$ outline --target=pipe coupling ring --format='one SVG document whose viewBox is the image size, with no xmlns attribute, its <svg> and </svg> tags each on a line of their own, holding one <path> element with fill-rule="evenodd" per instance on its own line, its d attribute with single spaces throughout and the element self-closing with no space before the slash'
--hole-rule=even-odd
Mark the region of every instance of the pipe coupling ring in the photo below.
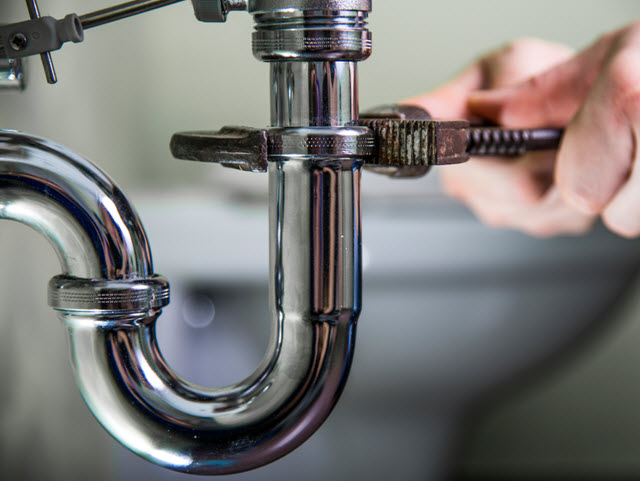
<svg viewBox="0 0 640 481">
<path fill-rule="evenodd" d="M 309 30 L 293 31 L 261 31 L 253 33 L 253 48 L 254 56 L 263 61 L 361 61 L 367 59 L 372 53 L 372 40 L 370 31 Z"/>
<path fill-rule="evenodd" d="M 290 156 L 313 156 L 324 160 L 332 158 L 355 158 L 362 159 L 373 156 L 375 149 L 375 138 L 369 129 L 360 127 L 326 128 L 312 128 L 282 128 L 270 129 L 268 133 L 269 150 L 269 157 Z"/>
<path fill-rule="evenodd" d="M 281 0 L 249 0 L 249 7 L 248 9 L 250 13 L 265 12 L 270 12 L 282 10 L 324 10 L 343 11 L 350 10 L 371 12 L 372 6 L 372 0 L 288 0 L 286 3 Z"/>
<path fill-rule="evenodd" d="M 60 275 L 52 278 L 49 283 L 48 298 L 49 305 L 56 310 L 63 311 L 89 311 L 94 314 L 114 314 L 128 312 L 140 312 L 160 309 L 169 304 L 170 298 L 169 283 L 164 277 L 157 275 L 147 278 L 116 280 L 97 279 L 93 280 Z"/>
<path fill-rule="evenodd" d="M 259 59 L 265 61 L 359 61 L 364 60 L 370 56 L 372 48 L 371 32 L 367 29 L 367 20 L 371 5 L 370 0 L 294 0 L 287 2 L 268 0 L 254 0 L 250 5 L 250 11 L 254 14 L 255 24 L 255 31 L 253 35 L 253 53 Z"/>
</svg>

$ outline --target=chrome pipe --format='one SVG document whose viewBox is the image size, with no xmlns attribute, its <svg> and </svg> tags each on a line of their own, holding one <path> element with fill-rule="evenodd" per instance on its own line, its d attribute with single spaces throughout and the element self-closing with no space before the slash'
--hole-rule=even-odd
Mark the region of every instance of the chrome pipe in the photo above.
<svg viewBox="0 0 640 481">
<path fill-rule="evenodd" d="M 345 126 L 355 124 L 358 119 L 358 87 L 356 62 L 344 61 L 331 62 L 327 61 L 301 62 L 297 61 L 271 63 L 271 82 L 272 86 L 271 119 L 272 125 L 276 127 Z"/>
<path fill-rule="evenodd" d="M 0 93 L 8 91 L 24 91 L 26 87 L 26 77 L 24 69 L 24 59 L 0 59 Z"/>
<path fill-rule="evenodd" d="M 307 167 L 296 164 L 281 165 L 271 170 L 270 181 L 275 197 L 270 214 L 270 233 L 272 245 L 270 264 L 270 304 L 272 335 L 264 361 L 251 377 L 234 385 L 216 389 L 195 386 L 172 372 L 163 359 L 155 338 L 155 317 L 137 323 L 131 322 L 129 328 L 97 329 L 93 320 L 84 314 L 67 313 L 63 316 L 69 330 L 73 365 L 81 392 L 96 417 L 113 436 L 138 455 L 161 466 L 192 474 L 231 474 L 255 468 L 273 461 L 293 450 L 311 435 L 327 417 L 343 389 L 352 359 L 357 315 L 360 309 L 359 286 L 359 269 L 353 267 L 359 260 L 359 232 L 352 226 L 359 213 L 353 208 L 358 176 L 357 169 L 347 163 L 336 168 L 318 169 L 310 177 Z M 319 193 L 316 203 L 301 202 L 301 184 L 305 185 L 304 199 Z M 323 232 L 330 241 L 326 243 L 317 237 Z"/>
<path fill-rule="evenodd" d="M 253 376 L 234 385 L 219 389 L 196 386 L 175 374 L 164 360 L 156 342 L 155 323 L 161 311 L 157 305 L 142 308 L 127 304 L 116 306 L 99 303 L 96 284 L 105 289 L 117 283 L 131 287 L 128 297 L 140 279 L 149 279 L 153 271 L 149 247 L 142 226 L 121 192 L 104 174 L 84 160 L 58 146 L 23 134 L 2 131 L 0 135 L 0 218 L 16 220 L 37 229 L 53 244 L 62 264 L 63 274 L 51 282 L 50 301 L 67 327 L 71 349 L 71 358 L 77 384 L 91 411 L 112 436 L 140 456 L 168 468 L 192 474 L 227 474 L 248 470 L 270 462 L 291 451 L 311 435 L 327 417 L 343 389 L 352 360 L 357 316 L 360 310 L 359 161 L 350 158 L 325 163 L 316 160 L 274 161 L 270 176 L 272 206 L 270 211 L 271 253 L 270 269 L 272 337 L 266 357 Z"/>
<path fill-rule="evenodd" d="M 18 221 L 35 229 L 45 236 L 53 246 L 61 263 L 63 274 L 79 278 L 120 280 L 125 279 L 146 278 L 153 274 L 151 254 L 145 232 L 135 212 L 122 193 L 104 173 L 81 157 L 53 143 L 28 135 L 10 131 L 0 130 L 0 218 Z"/>
</svg>

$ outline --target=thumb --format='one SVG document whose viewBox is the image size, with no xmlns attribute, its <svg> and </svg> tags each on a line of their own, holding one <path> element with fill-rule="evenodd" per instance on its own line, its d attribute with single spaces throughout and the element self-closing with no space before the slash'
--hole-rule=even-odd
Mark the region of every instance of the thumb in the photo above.
<svg viewBox="0 0 640 481">
<path fill-rule="evenodd" d="M 467 101 L 467 106 L 471 114 L 488 119 L 499 125 L 516 128 L 563 127 L 574 117 L 587 96 L 601 69 L 614 38 L 604 36 L 603 39 L 573 58 L 520 84 L 502 89 L 477 91 L 470 94 Z"/>
</svg>

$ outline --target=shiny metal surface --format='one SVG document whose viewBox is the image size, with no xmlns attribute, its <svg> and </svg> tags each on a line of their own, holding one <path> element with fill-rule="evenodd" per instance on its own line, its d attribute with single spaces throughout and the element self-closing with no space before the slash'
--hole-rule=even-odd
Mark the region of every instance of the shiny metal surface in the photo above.
<svg viewBox="0 0 640 481">
<path fill-rule="evenodd" d="M 248 6 L 247 4 L 247 0 L 225 0 L 226 7 L 228 11 L 242 11 L 247 10 Z"/>
<path fill-rule="evenodd" d="M 276 157 L 292 155 L 296 156 L 303 155 L 310 155 L 320 159 L 325 158 L 356 158 L 360 159 L 373 156 L 375 149 L 374 137 L 368 129 L 359 127 L 328 128 L 324 127 L 307 127 L 303 128 L 273 128 L 268 131 L 269 147 L 269 155 L 272 160 Z"/>
<path fill-rule="evenodd" d="M 225 167 L 251 172 L 260 173 L 267 172 L 269 158 L 290 155 L 312 155 L 337 158 L 353 157 L 361 159 L 373 157 L 375 150 L 375 140 L 369 129 L 358 127 L 345 127 L 338 129 L 330 127 L 313 127 L 258 129 L 243 127 L 225 127 L 219 131 L 187 132 L 180 132 L 173 135 L 170 145 L 173 156 L 179 159 L 205 162 L 218 163 Z"/>
<path fill-rule="evenodd" d="M 175 158 L 194 161 L 218 163 L 226 167 L 249 172 L 264 173 L 268 168 L 268 139 L 266 130 L 253 128 L 232 126 L 233 127 L 223 127 L 220 131 L 178 132 L 173 135 L 170 144 L 171 153 Z"/>
<path fill-rule="evenodd" d="M 353 62 L 332 62 L 328 61 L 310 62 L 275 62 L 271 63 L 271 83 L 272 87 L 271 118 L 272 125 L 278 127 L 343 126 L 354 124 L 358 117 L 358 93 L 357 64 Z"/>
<path fill-rule="evenodd" d="M 360 309 L 360 261 L 359 178 L 360 164 L 352 159 L 326 165 L 308 160 L 280 162 L 270 175 L 273 199 L 271 213 L 271 303 L 272 337 L 267 355 L 254 375 L 235 385 L 219 389 L 200 388 L 171 372 L 158 349 L 154 325 L 160 311 L 154 306 L 110 312 L 89 305 L 57 306 L 68 330 L 77 384 L 94 415 L 113 436 L 140 456 L 172 469 L 199 474 L 224 474 L 251 469 L 283 456 L 313 433 L 328 415 L 343 388 L 352 359 L 356 319 Z M 129 280 L 132 286 L 152 274 L 151 256 L 142 225 L 122 194 L 104 174 L 84 160 L 54 144 L 19 133 L 4 131 L 0 134 L 0 217 L 21 222 L 41 232 L 55 246 L 66 276 Z"/>
<path fill-rule="evenodd" d="M 270 297 L 272 336 L 265 359 L 254 375 L 237 384 L 219 389 L 209 389 L 193 385 L 173 373 L 163 360 L 155 339 L 154 317 L 134 329 L 95 329 L 95 319 L 80 313 L 65 316 L 71 337 L 72 359 L 83 396 L 98 419 L 119 441 L 144 458 L 172 469 L 197 474 L 226 474 L 251 469 L 267 463 L 289 452 L 313 433 L 330 412 L 343 388 L 352 359 L 356 321 L 360 306 L 360 271 L 359 204 L 353 202 L 359 194 L 359 163 L 351 160 L 326 166 L 310 161 L 279 162 L 269 173 L 273 197 L 270 215 L 271 230 Z M 302 203 L 302 198 L 316 201 Z"/>
<path fill-rule="evenodd" d="M 249 0 L 249 12 L 253 13 L 261 11 L 272 11 L 288 9 L 307 10 L 321 10 L 344 11 L 353 10 L 370 12 L 372 8 L 372 0 L 288 0 L 284 2 L 280 0 Z"/>
<path fill-rule="evenodd" d="M 48 302 L 50 306 L 59 311 L 89 311 L 102 314 L 118 314 L 124 312 L 147 312 L 152 310 L 161 309 L 169 304 L 169 283 L 164 277 L 156 275 L 140 279 L 113 280 L 95 279 L 83 279 L 62 275 L 53 277 L 49 283 Z"/>
<path fill-rule="evenodd" d="M 57 83 L 57 76 L 53 62 L 52 57 L 50 52 L 45 52 L 40 54 L 41 59 L 46 79 L 49 84 L 53 84 Z M 26 0 L 26 3 L 29 15 L 32 20 L 39 18 L 40 16 L 39 8 L 36 0 Z"/>
<path fill-rule="evenodd" d="M 291 7 L 283 8 L 282 2 L 277 8 L 257 11 L 254 12 L 255 28 L 253 35 L 253 52 L 258 59 L 268 61 L 319 61 L 323 60 L 338 61 L 363 61 L 371 55 L 372 43 L 371 33 L 367 28 L 368 10 L 335 10 L 328 7 L 325 1 L 325 6 L 316 9 Z M 318 2 L 307 2 L 311 5 Z"/>
<path fill-rule="evenodd" d="M 20 59 L 6 59 L 0 58 L 0 92 L 7 91 L 23 91 L 26 87 L 26 75 L 23 66 L 23 61 Z"/>
<path fill-rule="evenodd" d="M 246 1 L 240 0 L 192 0 L 192 3 L 196 17 L 199 21 L 206 22 L 225 22 L 227 18 L 228 13 L 233 10 L 246 10 L 247 6 Z"/>
<path fill-rule="evenodd" d="M 2 130 L 0 134 L 0 218 L 18 221 L 35 229 L 45 236 L 55 249 L 62 267 L 63 274 L 81 278 L 122 279 L 142 278 L 150 276 L 153 272 L 151 256 L 145 232 L 135 212 L 122 193 L 104 173 L 81 157 L 53 143 L 24 134 Z"/>
<path fill-rule="evenodd" d="M 80 20 L 84 30 L 103 25 L 126 18 L 143 13 L 166 6 L 184 1 L 185 0 L 136 0 L 103 9 L 80 16 Z"/>
<path fill-rule="evenodd" d="M 253 376 L 231 387 L 216 389 L 197 387 L 173 373 L 163 360 L 155 338 L 155 322 L 160 312 L 155 305 L 106 312 L 91 305 L 74 304 L 57 306 L 69 333 L 74 372 L 83 397 L 98 420 L 113 436 L 140 456 L 172 469 L 199 474 L 225 474 L 254 468 L 284 455 L 313 433 L 328 415 L 343 388 L 352 358 L 356 319 L 360 309 L 360 270 L 359 203 L 359 162 L 349 159 L 327 165 L 306 160 L 279 162 L 271 175 L 273 198 L 271 213 L 271 301 L 272 339 L 264 361 Z M 133 287 L 152 272 L 151 257 L 143 228 L 123 195 L 103 173 L 82 159 L 53 144 L 22 134 L 5 131 L 0 134 L 0 217 L 18 221 L 38 230 L 54 245 L 66 275 L 91 279 L 119 279 Z M 55 285 L 66 282 L 74 288 L 73 280 L 56 279 Z M 84 294 L 87 281 L 76 280 Z M 118 283 L 98 282 L 105 289 Z"/>
</svg>

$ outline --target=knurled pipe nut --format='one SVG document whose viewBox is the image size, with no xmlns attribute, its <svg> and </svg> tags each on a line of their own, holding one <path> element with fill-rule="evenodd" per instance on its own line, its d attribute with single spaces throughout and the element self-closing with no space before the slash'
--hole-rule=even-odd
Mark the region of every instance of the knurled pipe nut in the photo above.
<svg viewBox="0 0 640 481">
<path fill-rule="evenodd" d="M 253 51 L 255 56 L 262 60 L 273 61 L 278 60 L 313 59 L 311 58 L 339 60 L 360 61 L 367 59 L 371 55 L 372 49 L 371 32 L 364 30 L 349 30 L 341 31 L 337 30 L 320 32 L 312 30 L 292 30 L 288 31 L 259 31 L 253 33 Z"/>
<path fill-rule="evenodd" d="M 250 13 L 278 11 L 283 9 L 306 10 L 321 10 L 344 11 L 361 11 L 370 12 L 372 8 L 372 0 L 289 0 L 284 6 L 281 0 L 249 0 L 249 4 L 248 9 Z"/>
<path fill-rule="evenodd" d="M 56 310 L 73 312 L 88 311 L 95 313 L 139 312 L 160 309 L 169 304 L 170 298 L 170 290 L 168 281 L 163 276 L 155 275 L 147 278 L 116 280 L 97 279 L 93 280 L 61 275 L 53 277 L 49 283 L 48 298 L 49 305 Z"/>
<path fill-rule="evenodd" d="M 270 156 L 305 155 L 310 155 L 326 157 L 343 157 L 366 158 L 374 155 L 376 146 L 374 137 L 368 129 L 353 127 L 345 128 L 292 128 L 270 129 L 268 133 Z"/>
</svg>

